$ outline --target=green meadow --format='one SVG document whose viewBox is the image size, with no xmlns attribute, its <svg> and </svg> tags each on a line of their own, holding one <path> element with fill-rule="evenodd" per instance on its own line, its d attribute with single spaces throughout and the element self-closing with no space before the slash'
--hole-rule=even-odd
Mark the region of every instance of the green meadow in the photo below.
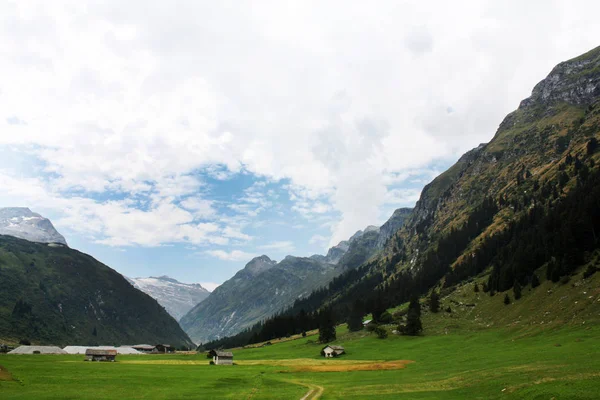
<svg viewBox="0 0 600 400">
<path fill-rule="evenodd" d="M 86 363 L 81 355 L 54 356 L 50 355 L 0 355 L 0 399 L 304 399 L 599 399 L 600 393 L 600 273 L 584 280 L 581 273 L 560 286 L 545 282 L 536 289 L 524 288 L 522 298 L 506 306 L 503 302 L 504 292 L 491 296 L 475 289 L 486 277 L 460 285 L 442 299 L 442 309 L 451 308 L 452 312 L 429 313 L 423 304 L 424 335 L 417 337 L 398 336 L 392 333 L 385 339 L 380 339 L 365 330 L 351 333 L 342 325 L 338 327 L 336 343 L 344 346 L 348 353 L 337 359 L 325 359 L 320 356 L 321 345 L 313 331 L 307 336 L 274 341 L 270 346 L 234 349 L 235 366 L 211 366 L 204 354 L 118 356 L 115 363 Z M 401 314 L 406 304 L 390 311 Z"/>
<path fill-rule="evenodd" d="M 522 399 L 597 399 L 600 392 L 600 329 L 593 327 L 588 329 L 565 328 L 523 337 L 515 331 L 501 329 L 469 334 L 455 334 L 415 337 L 404 337 L 393 335 L 383 341 L 366 332 L 349 334 L 341 327 L 338 342 L 346 347 L 348 354 L 338 359 L 325 360 L 318 356 L 321 345 L 312 342 L 317 338 L 312 336 L 259 348 L 235 350 L 235 366 L 210 366 L 204 355 L 169 355 L 119 356 L 116 363 L 94 363 L 82 361 L 84 356 L 20 355 L 3 355 L 0 359 L 4 374 L 0 376 L 0 399 L 142 399 L 299 399 L 303 398 L 344 399 L 380 398 L 385 399 Z"/>
</svg>

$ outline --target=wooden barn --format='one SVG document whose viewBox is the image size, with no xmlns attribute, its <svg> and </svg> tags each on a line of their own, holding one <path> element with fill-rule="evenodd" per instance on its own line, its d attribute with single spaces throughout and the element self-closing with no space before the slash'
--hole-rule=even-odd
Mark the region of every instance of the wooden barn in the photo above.
<svg viewBox="0 0 600 400">
<path fill-rule="evenodd" d="M 117 354 L 117 350 L 99 349 L 87 349 L 85 353 L 86 356 L 85 361 L 107 361 L 114 362 L 116 358 Z"/>
<path fill-rule="evenodd" d="M 172 346 L 168 344 L 157 344 L 155 347 L 157 352 L 160 353 L 173 353 L 175 352 L 175 348 Z"/>
<path fill-rule="evenodd" d="M 324 357 L 329 358 L 337 357 L 345 353 L 344 347 L 340 346 L 332 345 L 327 345 L 329 346 L 325 346 L 322 350 L 321 353 Z"/>
<path fill-rule="evenodd" d="M 233 353 L 231 352 L 227 352 L 215 350 L 211 350 L 209 353 L 210 356 L 212 356 L 214 364 L 217 365 L 233 365 Z"/>
</svg>

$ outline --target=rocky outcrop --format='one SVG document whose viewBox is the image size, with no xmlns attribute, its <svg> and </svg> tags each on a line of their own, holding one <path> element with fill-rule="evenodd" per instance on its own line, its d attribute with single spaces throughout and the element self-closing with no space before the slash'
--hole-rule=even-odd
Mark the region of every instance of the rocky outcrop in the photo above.
<svg viewBox="0 0 600 400">
<path fill-rule="evenodd" d="M 395 210 L 393 214 L 388 221 L 387 221 L 378 229 L 379 233 L 376 244 L 377 249 L 383 249 L 385 245 L 391 236 L 397 232 L 404 224 L 407 219 L 411 216 L 413 209 L 411 208 L 401 208 L 396 210 Z"/>
<path fill-rule="evenodd" d="M 553 103 L 558 102 L 564 102 L 577 105 L 588 104 L 600 96 L 600 70 L 598 69 L 600 64 L 600 47 L 599 47 L 583 55 L 574 59 L 558 64 L 545 79 L 538 83 L 534 88 L 531 96 L 521 102 L 520 108 L 530 107 L 536 105 Z"/>
</svg>

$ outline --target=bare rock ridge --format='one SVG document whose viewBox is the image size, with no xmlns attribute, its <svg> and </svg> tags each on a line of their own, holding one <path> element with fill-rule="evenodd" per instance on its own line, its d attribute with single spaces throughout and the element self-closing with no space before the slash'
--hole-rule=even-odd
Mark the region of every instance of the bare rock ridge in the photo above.
<svg viewBox="0 0 600 400">
<path fill-rule="evenodd" d="M 56 230 L 51 222 L 47 219 L 25 207 L 9 207 L 5 208 L 0 208 L 0 234 L 8 235 L 38 243 L 59 243 L 67 246 L 65 238 Z"/>
</svg>

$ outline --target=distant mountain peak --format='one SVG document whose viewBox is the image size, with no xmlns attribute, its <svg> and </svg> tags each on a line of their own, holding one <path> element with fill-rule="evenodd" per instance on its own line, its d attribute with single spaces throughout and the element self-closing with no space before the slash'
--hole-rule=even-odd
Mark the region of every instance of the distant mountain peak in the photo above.
<svg viewBox="0 0 600 400">
<path fill-rule="evenodd" d="M 46 243 L 59 243 L 67 246 L 65 238 L 54 227 L 50 220 L 37 213 L 33 212 L 27 207 L 6 207 L 0 209 L 0 234 L 13 236 L 33 242 Z"/>
<path fill-rule="evenodd" d="M 248 272 L 254 275 L 260 273 L 269 269 L 275 265 L 276 261 L 272 260 L 266 255 L 263 255 L 256 257 L 246 264 L 244 271 Z"/>
<path fill-rule="evenodd" d="M 132 285 L 157 300 L 166 310 L 171 315 L 178 320 L 191 309 L 206 298 L 211 293 L 198 283 L 189 284 L 180 282 L 166 275 L 157 277 L 137 278 L 127 278 Z"/>
</svg>

